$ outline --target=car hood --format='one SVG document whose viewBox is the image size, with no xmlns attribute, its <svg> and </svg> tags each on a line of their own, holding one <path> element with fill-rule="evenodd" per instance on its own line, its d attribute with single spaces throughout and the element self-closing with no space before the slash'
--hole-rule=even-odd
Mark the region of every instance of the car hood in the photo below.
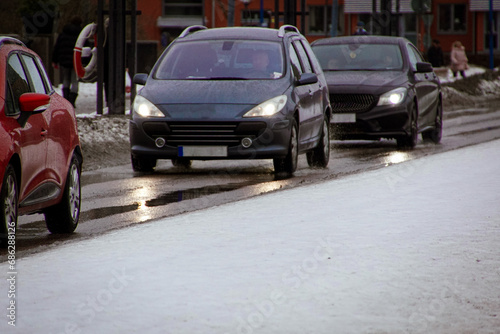
<svg viewBox="0 0 500 334">
<path fill-rule="evenodd" d="M 171 80 L 167 81 L 157 80 L 147 84 L 140 94 L 146 98 L 157 106 L 175 104 L 235 104 L 256 105 L 274 97 L 281 95 L 289 88 L 290 84 L 289 80 L 285 79 L 279 79 L 277 80 Z"/>
<path fill-rule="evenodd" d="M 355 86 L 356 90 L 360 89 L 364 90 L 365 89 L 371 90 L 374 88 L 379 88 L 385 90 L 399 86 L 404 86 L 408 79 L 405 72 L 397 71 L 329 71 L 324 73 L 330 90 L 352 90 Z"/>
</svg>

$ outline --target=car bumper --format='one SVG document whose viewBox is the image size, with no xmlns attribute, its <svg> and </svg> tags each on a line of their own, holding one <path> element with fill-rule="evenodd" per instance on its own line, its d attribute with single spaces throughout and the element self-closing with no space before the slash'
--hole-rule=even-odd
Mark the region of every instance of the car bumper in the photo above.
<svg viewBox="0 0 500 334">
<path fill-rule="evenodd" d="M 232 159 L 268 159 L 285 157 L 288 151 L 291 121 L 279 119 L 271 121 L 255 121 L 255 120 L 232 122 L 223 121 L 219 122 L 152 122 L 131 120 L 129 124 L 131 155 L 146 156 L 158 159 L 170 159 L 184 157 L 193 160 Z M 248 147 L 244 147 L 242 139 L 250 139 L 251 143 Z M 164 145 L 157 145 L 158 138 L 162 138 L 166 141 Z"/>
<path fill-rule="evenodd" d="M 369 111 L 355 114 L 351 114 L 351 120 L 346 114 L 342 114 L 338 117 L 334 110 L 331 121 L 332 129 L 332 134 L 335 139 L 367 139 L 394 138 L 400 136 L 407 135 L 409 127 L 409 111 L 406 105 L 395 107 L 377 107 Z"/>
</svg>

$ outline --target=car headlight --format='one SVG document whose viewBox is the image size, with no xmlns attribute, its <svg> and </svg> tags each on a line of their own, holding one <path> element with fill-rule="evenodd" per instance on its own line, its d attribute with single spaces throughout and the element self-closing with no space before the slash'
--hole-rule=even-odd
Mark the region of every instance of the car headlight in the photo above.
<svg viewBox="0 0 500 334">
<path fill-rule="evenodd" d="M 402 87 L 400 87 L 385 93 L 380 96 L 377 106 L 391 105 L 396 105 L 401 103 L 405 98 L 407 93 L 407 89 Z"/>
<path fill-rule="evenodd" d="M 268 117 L 273 115 L 277 113 L 282 110 L 285 105 L 286 105 L 287 99 L 286 95 L 281 95 L 266 101 L 258 105 L 243 115 L 243 117 Z"/>
<path fill-rule="evenodd" d="M 141 95 L 136 95 L 135 99 L 134 100 L 133 107 L 134 113 L 142 117 L 165 117 L 165 115 L 152 103 Z"/>
</svg>

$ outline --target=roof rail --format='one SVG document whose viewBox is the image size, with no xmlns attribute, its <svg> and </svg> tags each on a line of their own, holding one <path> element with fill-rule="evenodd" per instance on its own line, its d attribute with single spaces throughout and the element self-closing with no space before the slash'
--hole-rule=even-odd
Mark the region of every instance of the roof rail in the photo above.
<svg viewBox="0 0 500 334">
<path fill-rule="evenodd" d="M 282 26 L 281 26 L 278 33 L 278 37 L 284 37 L 286 32 L 288 31 L 291 32 L 295 32 L 300 34 L 300 31 L 295 26 L 291 25 L 284 25 Z"/>
<path fill-rule="evenodd" d="M 179 36 L 178 38 L 182 38 L 185 37 L 191 33 L 193 33 L 197 31 L 202 30 L 209 29 L 205 26 L 201 25 L 192 25 L 194 26 L 190 26 L 183 30 L 183 31 Z"/>
<path fill-rule="evenodd" d="M 0 36 L 0 45 L 3 44 L 14 44 L 22 46 L 26 46 L 24 43 L 17 39 L 13 37 L 5 36 Z"/>
</svg>

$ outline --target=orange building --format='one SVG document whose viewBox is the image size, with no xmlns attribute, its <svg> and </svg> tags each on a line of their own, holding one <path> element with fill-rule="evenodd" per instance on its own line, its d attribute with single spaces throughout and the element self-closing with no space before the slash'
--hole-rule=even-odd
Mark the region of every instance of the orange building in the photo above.
<svg viewBox="0 0 500 334">
<path fill-rule="evenodd" d="M 358 21 L 363 21 L 370 34 L 387 34 L 405 36 L 424 51 L 432 39 L 440 39 L 444 52 L 450 52 L 453 41 L 460 40 L 466 48 L 467 52 L 475 55 L 487 54 L 489 50 L 489 0 L 423 0 L 419 1 L 403 0 L 286 0 L 288 7 L 295 2 L 297 14 L 295 24 L 310 41 L 333 35 L 352 35 Z M 216 27 L 252 25 L 256 26 L 277 27 L 276 17 L 280 26 L 284 23 L 285 0 L 137 0 L 137 7 L 142 13 L 138 19 L 138 29 L 139 39 L 156 41 L 164 47 L 186 27 L 190 25 L 200 24 L 212 28 Z M 493 0 L 493 44 L 495 53 L 499 53 L 499 37 L 497 33 L 499 26 L 500 0 Z M 336 14 L 336 28 L 332 33 L 332 12 Z M 276 16 L 276 3 L 281 14 Z M 421 7 L 413 8 L 419 2 Z"/>
</svg>

